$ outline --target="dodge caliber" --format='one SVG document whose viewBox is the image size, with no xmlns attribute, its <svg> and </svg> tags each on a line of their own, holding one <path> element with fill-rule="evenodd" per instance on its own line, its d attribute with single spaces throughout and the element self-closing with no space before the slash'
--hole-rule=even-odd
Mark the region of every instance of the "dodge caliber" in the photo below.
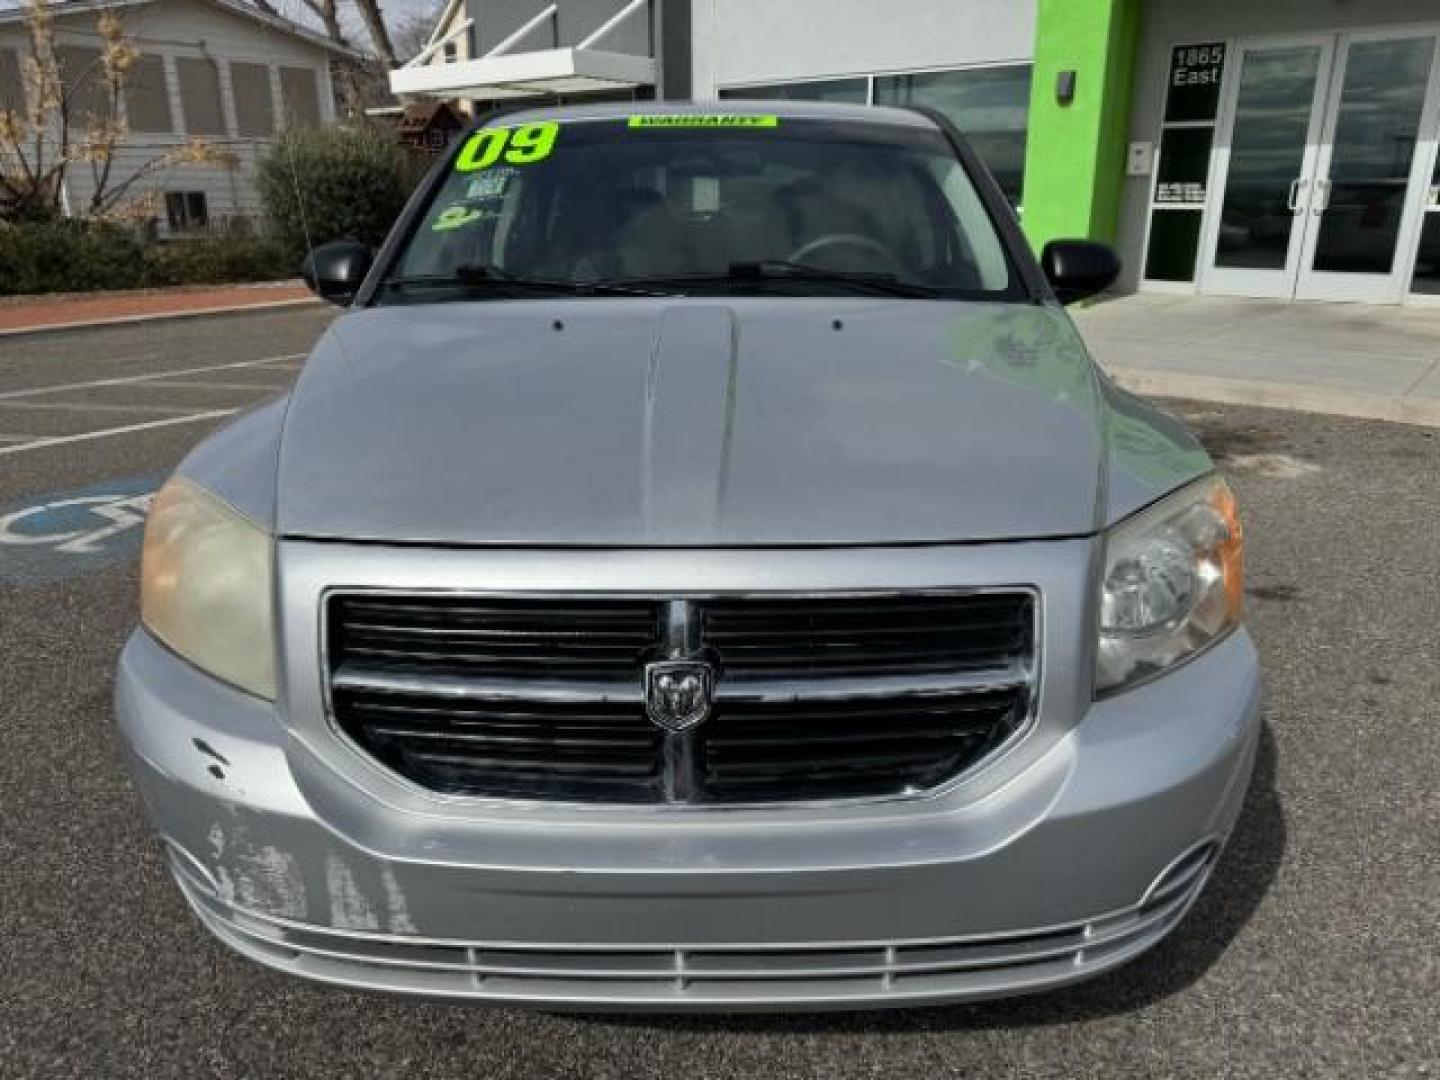
<svg viewBox="0 0 1440 1080">
<path fill-rule="evenodd" d="M 138 788 L 182 894 L 212 934 L 250 959 L 310 979 L 395 992 L 578 1009 L 819 1009 L 968 1000 L 1049 989 L 1116 968 L 1162 940 L 1192 907 L 1237 819 L 1254 761 L 1260 692 L 1256 653 L 1241 623 L 1242 535 L 1234 498 L 1207 455 L 1179 423 L 1115 386 L 1091 361 L 1062 305 L 1106 288 L 1119 270 L 1108 248 L 1057 240 L 1033 258 L 1002 195 L 959 133 L 926 111 L 727 102 L 725 114 L 686 105 L 608 105 L 509 112 L 467 132 L 424 182 L 379 251 L 342 241 L 312 251 L 304 272 L 317 293 L 343 306 L 287 395 L 245 415 L 195 448 L 153 500 L 142 559 L 141 621 L 120 658 L 116 708 Z"/>
</svg>

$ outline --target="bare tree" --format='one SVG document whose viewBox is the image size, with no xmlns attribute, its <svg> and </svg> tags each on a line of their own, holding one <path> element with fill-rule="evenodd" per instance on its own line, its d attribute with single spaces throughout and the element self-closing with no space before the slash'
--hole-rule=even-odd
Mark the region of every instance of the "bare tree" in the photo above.
<svg viewBox="0 0 1440 1080">
<path fill-rule="evenodd" d="M 138 52 L 126 36 L 120 17 L 112 11 L 102 11 L 96 24 L 102 44 L 96 71 L 62 73 L 56 49 L 52 12 L 47 0 L 24 0 L 28 48 L 23 60 L 26 104 L 20 109 L 0 109 L 0 216 L 8 218 L 43 218 L 58 215 L 69 169 L 81 162 L 89 164 L 93 189 L 83 212 L 92 217 L 152 216 L 153 198 L 131 196 L 138 184 L 152 173 L 175 166 L 208 164 L 235 165 L 234 155 L 196 137 L 117 171 L 117 159 L 129 136 L 121 105 Z M 84 116 L 77 115 L 76 95 L 87 79 L 97 82 L 101 93 Z"/>
<path fill-rule="evenodd" d="M 425 9 L 407 12 L 392 21 L 392 37 L 398 56 L 408 59 L 418 55 L 428 44 L 444 7 L 443 0 L 439 0 Z"/>
<path fill-rule="evenodd" d="M 355 0 L 355 4 L 365 24 L 375 51 L 388 67 L 398 66 L 398 62 L 393 44 L 378 0 Z"/>
<path fill-rule="evenodd" d="M 302 0 L 305 5 L 320 21 L 331 41 L 346 47 L 351 47 L 341 26 L 338 9 L 338 0 Z M 259 0 L 256 6 L 260 6 Z"/>
</svg>

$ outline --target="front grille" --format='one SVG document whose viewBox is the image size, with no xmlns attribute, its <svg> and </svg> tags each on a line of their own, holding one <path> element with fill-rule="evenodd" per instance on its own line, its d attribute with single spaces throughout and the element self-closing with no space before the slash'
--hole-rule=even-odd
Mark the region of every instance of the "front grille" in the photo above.
<svg viewBox="0 0 1440 1080">
<path fill-rule="evenodd" d="M 331 708 L 339 728 L 386 767 L 429 789 L 447 794 L 577 802 L 725 804 L 892 797 L 928 792 L 968 770 L 1015 734 L 1031 711 L 1035 673 L 1035 597 L 1029 590 L 942 594 L 660 599 L 471 597 L 442 594 L 340 593 L 327 600 L 326 637 Z M 644 675 L 647 662 L 678 659 L 703 660 L 714 674 L 713 703 L 705 722 L 677 734 L 660 728 L 646 711 Z"/>
</svg>

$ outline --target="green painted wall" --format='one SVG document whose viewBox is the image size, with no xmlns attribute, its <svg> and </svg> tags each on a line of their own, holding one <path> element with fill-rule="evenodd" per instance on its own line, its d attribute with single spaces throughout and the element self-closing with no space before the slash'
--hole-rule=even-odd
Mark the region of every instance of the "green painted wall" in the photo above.
<svg viewBox="0 0 1440 1080">
<path fill-rule="evenodd" d="M 1142 0 L 1038 0 L 1035 52 L 1028 130 L 1023 205 L 1023 227 L 1037 253 L 1050 239 L 1079 237 L 1114 242 L 1122 186 Z M 1056 101 L 1057 76 L 1064 70 L 1077 71 L 1074 100 L 1067 106 Z"/>
</svg>

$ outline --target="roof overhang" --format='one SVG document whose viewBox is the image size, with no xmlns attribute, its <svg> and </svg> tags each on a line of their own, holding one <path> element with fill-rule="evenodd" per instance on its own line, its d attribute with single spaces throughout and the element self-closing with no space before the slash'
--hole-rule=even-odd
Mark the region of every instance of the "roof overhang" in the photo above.
<svg viewBox="0 0 1440 1080">
<path fill-rule="evenodd" d="M 351 60 L 364 61 L 369 57 L 364 52 L 336 42 L 317 32 L 281 16 L 269 13 L 240 0 L 207 0 L 210 4 L 233 14 L 303 40 L 319 48 Z M 48 4 L 47 9 L 53 18 L 62 19 L 74 16 L 98 13 L 114 9 L 138 8 L 154 4 L 158 0 L 67 0 L 63 3 L 53 2 Z M 0 25 L 23 22 L 27 16 L 26 10 L 19 6 L 0 9 Z M 136 35 L 142 43 L 146 40 L 147 34 L 141 33 Z"/>
<path fill-rule="evenodd" d="M 654 58 L 591 49 L 563 48 L 523 53 L 494 55 L 485 58 L 399 68 L 389 72 L 390 89 L 395 95 L 496 100 L 554 94 L 581 94 L 589 92 L 623 90 L 656 85 L 657 67 Z"/>
</svg>

